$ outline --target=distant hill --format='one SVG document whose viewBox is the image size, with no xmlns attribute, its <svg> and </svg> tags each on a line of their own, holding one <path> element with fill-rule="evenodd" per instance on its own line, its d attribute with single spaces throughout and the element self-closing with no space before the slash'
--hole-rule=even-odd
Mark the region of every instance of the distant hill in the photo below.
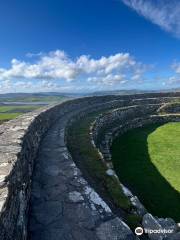
<svg viewBox="0 0 180 240">
<path fill-rule="evenodd" d="M 136 94 L 154 92 L 175 92 L 180 91 L 180 88 L 173 88 L 175 89 L 151 90 L 140 90 L 136 89 L 126 90 L 122 90 L 102 91 L 97 91 L 90 93 L 69 93 L 53 92 L 49 92 L 29 93 L 10 93 L 0 94 L 0 102 L 22 101 L 31 102 L 51 102 L 62 101 L 62 99 L 73 98 L 81 97 L 86 96 L 94 96 L 113 95 L 119 95 Z"/>
<path fill-rule="evenodd" d="M 110 91 L 97 91 L 87 95 L 91 96 L 95 96 L 110 95 L 121 95 L 134 94 L 139 93 L 143 93 L 146 91 L 134 90 L 114 90 Z"/>
<path fill-rule="evenodd" d="M 39 93 L 10 93 L 0 94 L 0 98 L 16 98 L 31 97 L 37 97 L 52 96 L 63 96 L 63 94 L 61 93 L 51 92 L 43 93 L 45 92 L 41 93 L 41 92 Z"/>
<path fill-rule="evenodd" d="M 95 96 L 112 95 L 123 95 L 140 94 L 145 93 L 162 92 L 176 92 L 180 91 L 179 87 L 174 89 L 170 89 L 154 90 L 140 90 L 136 89 L 128 90 L 120 90 L 104 91 L 97 91 L 86 95 L 91 96 Z"/>
<path fill-rule="evenodd" d="M 35 102 L 55 102 L 62 101 L 64 99 L 69 98 L 69 96 L 61 94 L 62 93 L 54 93 L 50 92 L 48 93 L 12 93 L 0 94 L 0 102 Z"/>
</svg>

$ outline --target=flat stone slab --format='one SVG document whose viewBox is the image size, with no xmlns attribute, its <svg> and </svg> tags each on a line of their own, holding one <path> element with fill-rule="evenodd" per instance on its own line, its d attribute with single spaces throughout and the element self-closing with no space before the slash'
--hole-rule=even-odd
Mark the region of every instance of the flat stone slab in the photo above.
<svg viewBox="0 0 180 240">
<path fill-rule="evenodd" d="M 98 238 L 101 240 L 132 240 L 136 239 L 132 234 L 132 233 L 128 226 L 124 223 L 118 218 L 115 218 L 111 220 L 103 223 L 98 227 L 96 231 L 97 233 Z"/>
</svg>

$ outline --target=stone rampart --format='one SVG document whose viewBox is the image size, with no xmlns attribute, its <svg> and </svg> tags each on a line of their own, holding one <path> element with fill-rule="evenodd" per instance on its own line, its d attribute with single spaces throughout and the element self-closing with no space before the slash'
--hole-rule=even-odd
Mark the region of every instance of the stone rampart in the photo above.
<svg viewBox="0 0 180 240">
<path fill-rule="evenodd" d="M 48 107 L 25 114 L 18 118 L 1 125 L 0 128 L 0 239 L 5 240 L 23 240 L 27 239 L 27 224 L 29 204 L 29 200 L 31 192 L 31 179 L 33 172 L 34 161 L 41 141 L 46 132 L 55 122 L 68 114 L 67 123 L 77 118 L 95 110 L 103 110 L 103 109 L 135 105 L 140 102 L 143 106 L 143 101 L 152 103 L 149 109 L 139 110 L 144 114 L 149 114 L 149 110 L 153 112 L 162 101 L 167 101 L 172 97 L 180 97 L 180 93 L 162 93 L 160 94 L 154 93 L 152 94 L 140 94 L 132 96 L 114 96 L 94 97 L 90 97 L 68 101 L 57 105 Z M 133 110 L 137 110 L 135 106 Z M 116 115 L 116 110 L 114 114 Z"/>
<path fill-rule="evenodd" d="M 139 200 L 137 196 L 133 195 L 133 193 L 125 186 L 121 182 L 114 170 L 113 164 L 111 158 L 111 146 L 115 138 L 134 128 L 142 127 L 143 126 L 156 123 L 179 122 L 180 120 L 180 114 L 170 114 L 158 115 L 158 108 L 163 104 L 147 104 L 147 101 L 145 99 L 146 104 L 142 105 L 138 105 L 127 107 L 125 107 L 109 111 L 101 115 L 96 118 L 95 122 L 93 122 L 90 128 L 90 133 L 93 145 L 97 148 L 99 152 L 102 157 L 102 160 L 106 165 L 108 169 L 106 173 L 108 175 L 116 177 L 119 181 L 124 193 L 129 199 L 133 207 L 133 211 L 143 219 L 142 222 L 145 228 L 149 227 L 150 229 L 151 224 L 155 224 L 158 229 L 163 229 L 163 225 L 166 221 L 167 224 L 166 227 L 173 227 L 175 232 L 177 231 L 174 236 L 176 235 L 179 236 L 179 231 L 176 226 L 177 226 L 173 219 L 164 219 L 155 217 L 148 213 L 145 207 Z M 171 239 L 171 235 L 170 237 L 165 234 L 161 236 L 161 239 Z M 159 235 L 155 236 L 155 238 L 149 233 L 149 239 L 158 239 Z M 147 223 L 147 219 L 152 219 Z"/>
<path fill-rule="evenodd" d="M 0 126 L 0 231 L 0 239 L 17 239 L 19 240 L 27 238 L 28 205 L 31 192 L 31 178 L 33 170 L 34 160 L 39 147 L 40 141 L 48 129 L 59 119 L 69 113 L 71 113 L 69 121 L 71 121 L 78 116 L 82 116 L 90 112 L 95 108 L 100 110 L 109 107 L 121 106 L 121 101 L 116 100 L 116 97 L 110 96 L 108 97 L 86 98 L 67 101 L 58 105 L 45 108 L 26 114 L 14 120 L 8 122 Z"/>
</svg>

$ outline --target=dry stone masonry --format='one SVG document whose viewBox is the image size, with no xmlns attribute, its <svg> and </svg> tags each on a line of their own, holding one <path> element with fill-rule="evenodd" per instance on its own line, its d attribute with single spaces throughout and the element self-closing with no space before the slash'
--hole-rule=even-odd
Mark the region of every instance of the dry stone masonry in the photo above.
<svg viewBox="0 0 180 240">
<path fill-rule="evenodd" d="M 157 94 L 143 94 L 127 96 L 114 96 L 90 97 L 70 100 L 54 106 L 50 106 L 24 115 L 16 119 L 0 125 L 0 240 L 72 240 L 129 240 L 138 239 L 121 218 L 112 213 L 110 208 L 94 190 L 84 178 L 82 173 L 76 166 L 70 154 L 67 149 L 66 138 L 66 130 L 71 122 L 96 110 L 101 111 L 111 109 L 117 109 L 105 114 L 98 118 L 93 128 L 93 141 L 102 152 L 110 167 L 107 174 L 114 174 L 109 153 L 109 148 L 114 136 L 134 127 L 139 126 L 153 122 L 179 121 L 179 116 L 174 115 L 163 116 L 165 117 L 155 115 L 156 110 L 164 103 L 180 97 L 180 93 L 163 93 Z M 158 224 L 162 226 L 171 224 L 175 226 L 174 222 L 161 219 L 157 219 L 145 211 L 136 197 L 124 187 L 124 191 L 129 194 L 132 201 L 137 207 L 137 211 L 143 215 L 144 225 Z M 177 233 L 173 237 L 168 239 L 176 239 Z M 167 239 L 165 235 L 160 239 Z"/>
<path fill-rule="evenodd" d="M 154 240 L 165 239 L 178 239 L 180 232 L 177 224 L 173 219 L 169 218 L 164 219 L 155 217 L 148 213 L 146 209 L 139 200 L 137 196 L 134 196 L 132 192 L 120 182 L 114 170 L 112 161 L 111 160 L 111 154 L 110 149 L 114 139 L 115 138 L 131 129 L 154 123 L 179 122 L 180 120 L 180 114 L 176 114 L 156 115 L 163 106 L 160 104 L 149 104 L 145 103 L 147 104 L 142 105 L 126 107 L 115 109 L 97 117 L 95 122 L 93 122 L 90 128 L 90 134 L 92 139 L 92 143 L 98 150 L 102 156 L 102 160 L 108 168 L 106 174 L 110 176 L 115 176 L 119 181 L 119 185 L 121 186 L 124 193 L 129 199 L 133 207 L 132 214 L 134 212 L 142 218 L 142 226 L 147 229 L 153 229 L 157 230 L 161 229 L 163 233 L 163 229 L 167 230 L 167 232 L 161 234 L 153 233 L 148 233 L 150 239 Z M 169 106 L 168 110 L 171 108 Z M 179 113 L 178 111 L 175 113 Z"/>
</svg>

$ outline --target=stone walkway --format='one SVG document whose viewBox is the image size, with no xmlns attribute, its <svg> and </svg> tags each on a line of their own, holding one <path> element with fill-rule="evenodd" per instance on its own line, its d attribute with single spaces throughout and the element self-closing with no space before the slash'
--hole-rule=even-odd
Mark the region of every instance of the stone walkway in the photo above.
<svg viewBox="0 0 180 240">
<path fill-rule="evenodd" d="M 29 224 L 29 240 L 131 240 L 136 239 L 127 225 L 122 222 L 118 217 L 114 216 L 110 209 L 107 205 L 100 197 L 88 184 L 82 176 L 81 172 L 75 165 L 68 152 L 64 142 L 64 130 L 67 120 L 67 116 L 65 116 L 63 120 L 62 117 L 48 132 L 42 141 L 35 164 L 34 172 L 32 182 L 32 192 L 30 201 Z"/>
</svg>

